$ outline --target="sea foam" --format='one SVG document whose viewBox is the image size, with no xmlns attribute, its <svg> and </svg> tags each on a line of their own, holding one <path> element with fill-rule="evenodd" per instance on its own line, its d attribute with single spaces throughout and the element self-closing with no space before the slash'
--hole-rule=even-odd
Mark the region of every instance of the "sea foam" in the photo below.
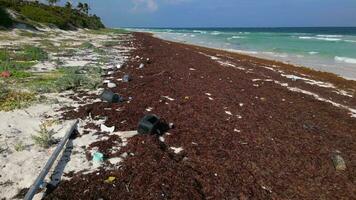
<svg viewBox="0 0 356 200">
<path fill-rule="evenodd" d="M 341 62 L 353 64 L 356 64 L 356 59 L 354 58 L 343 57 L 335 56 L 334 60 L 337 62 Z"/>
</svg>

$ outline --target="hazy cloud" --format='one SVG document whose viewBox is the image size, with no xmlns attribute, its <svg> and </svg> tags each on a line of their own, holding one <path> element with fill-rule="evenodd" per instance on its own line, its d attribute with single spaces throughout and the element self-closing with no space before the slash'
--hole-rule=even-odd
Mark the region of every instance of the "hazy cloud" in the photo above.
<svg viewBox="0 0 356 200">
<path fill-rule="evenodd" d="M 158 5 L 156 1 L 154 0 L 132 0 L 132 1 L 134 5 L 134 8 L 133 6 L 132 11 L 136 12 L 140 11 L 144 11 L 153 12 L 157 10 L 158 9 Z"/>
<path fill-rule="evenodd" d="M 178 3 L 190 1 L 191 0 L 132 0 L 132 1 L 134 5 L 132 9 L 133 12 L 138 12 L 142 11 L 149 12 L 154 12 L 158 10 L 159 8 L 159 4 L 161 3 L 165 3 L 176 4 Z"/>
</svg>

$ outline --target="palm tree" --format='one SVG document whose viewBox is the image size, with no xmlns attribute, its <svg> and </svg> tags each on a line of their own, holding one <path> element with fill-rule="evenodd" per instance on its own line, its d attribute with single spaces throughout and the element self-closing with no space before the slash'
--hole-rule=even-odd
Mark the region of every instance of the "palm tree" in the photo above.
<svg viewBox="0 0 356 200">
<path fill-rule="evenodd" d="M 70 2 L 66 2 L 65 7 L 65 8 L 70 9 L 72 8 L 72 4 Z"/>
<path fill-rule="evenodd" d="M 83 11 L 84 7 L 83 3 L 79 2 L 77 6 L 77 8 L 81 13 Z"/>
<path fill-rule="evenodd" d="M 88 4 L 86 3 L 84 3 L 83 8 L 84 13 L 86 13 L 88 15 L 90 8 Z"/>
</svg>

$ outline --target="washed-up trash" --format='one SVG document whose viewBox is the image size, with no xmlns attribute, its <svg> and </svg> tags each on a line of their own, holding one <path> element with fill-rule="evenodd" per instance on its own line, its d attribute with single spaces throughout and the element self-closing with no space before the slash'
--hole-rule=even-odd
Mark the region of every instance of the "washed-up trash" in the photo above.
<svg viewBox="0 0 356 200">
<path fill-rule="evenodd" d="M 147 57 L 146 62 L 147 64 L 151 64 L 152 63 L 149 57 L 148 59 Z"/>
<path fill-rule="evenodd" d="M 103 124 L 101 124 L 100 129 L 101 127 L 101 132 L 106 132 L 113 133 L 115 129 L 115 126 L 111 127 L 108 127 Z"/>
<path fill-rule="evenodd" d="M 117 94 L 116 94 L 109 90 L 105 90 L 100 96 L 100 98 L 104 101 L 106 101 L 112 103 L 116 103 L 123 102 L 123 97 Z"/>
<path fill-rule="evenodd" d="M 110 176 L 103 182 L 111 184 L 112 183 L 116 180 L 116 177 L 112 176 Z"/>
<path fill-rule="evenodd" d="M 104 162 L 104 155 L 101 153 L 97 151 L 93 153 L 92 156 L 93 156 L 92 161 L 97 164 L 102 164 L 100 163 Z"/>
<path fill-rule="evenodd" d="M 122 80 L 123 82 L 127 82 L 131 81 L 131 77 L 128 75 L 124 75 Z"/>
<path fill-rule="evenodd" d="M 7 78 L 9 78 L 11 76 L 11 72 L 7 71 L 3 71 L 2 73 L 1 71 L 0 77 Z"/>
<path fill-rule="evenodd" d="M 147 114 L 149 115 L 145 115 L 139 122 L 138 127 L 138 131 L 136 131 L 140 134 L 156 134 L 161 135 L 165 133 L 167 131 L 174 126 L 173 123 L 168 124 L 157 116 L 153 114 Z"/>
<path fill-rule="evenodd" d="M 107 83 L 108 88 L 113 88 L 117 86 L 115 83 L 108 82 L 110 83 Z"/>
<path fill-rule="evenodd" d="M 342 171 L 346 170 L 346 164 L 343 158 L 339 155 L 333 155 L 332 158 L 333 163 L 336 170 L 338 171 Z"/>
<path fill-rule="evenodd" d="M 140 69 L 144 67 L 144 64 L 142 62 L 139 66 Z"/>
<path fill-rule="evenodd" d="M 138 128 L 138 133 L 143 134 L 152 134 L 159 133 L 158 126 L 159 128 L 160 119 L 159 117 L 153 114 L 150 114 L 145 116 L 139 121 Z"/>
</svg>

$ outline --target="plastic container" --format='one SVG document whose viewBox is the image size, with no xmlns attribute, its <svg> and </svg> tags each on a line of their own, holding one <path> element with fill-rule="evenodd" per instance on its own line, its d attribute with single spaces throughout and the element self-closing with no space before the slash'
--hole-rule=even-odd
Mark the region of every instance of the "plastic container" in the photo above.
<svg viewBox="0 0 356 200">
<path fill-rule="evenodd" d="M 150 114 L 145 116 L 139 121 L 138 128 L 138 133 L 141 134 L 155 134 L 160 132 L 159 127 L 160 122 L 160 118 L 157 116 L 153 114 Z"/>
<path fill-rule="evenodd" d="M 118 103 L 123 101 L 123 97 L 122 97 L 119 95 L 109 90 L 105 90 L 100 96 L 101 99 L 108 102 L 113 103 Z"/>
<path fill-rule="evenodd" d="M 122 80 L 124 81 L 122 82 L 127 82 L 131 81 L 131 79 L 129 75 L 124 75 Z"/>
</svg>

